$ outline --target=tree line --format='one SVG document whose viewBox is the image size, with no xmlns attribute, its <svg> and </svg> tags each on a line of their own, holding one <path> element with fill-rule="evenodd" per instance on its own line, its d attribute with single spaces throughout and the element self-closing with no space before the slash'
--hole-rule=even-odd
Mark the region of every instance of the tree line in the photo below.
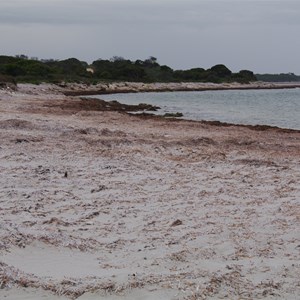
<svg viewBox="0 0 300 300">
<path fill-rule="evenodd" d="M 110 59 L 101 59 L 95 60 L 92 64 L 73 58 L 62 60 L 39 60 L 36 58 L 29 58 L 23 54 L 16 56 L 0 56 L 0 77 L 5 78 L 19 82 L 30 82 L 34 83 L 47 82 L 55 83 L 66 82 L 79 82 L 93 84 L 102 81 L 125 81 L 148 82 L 212 82 L 216 83 L 229 82 L 234 82 L 247 83 L 251 81 L 256 81 L 257 79 L 253 72 L 248 70 L 242 70 L 235 74 L 223 64 L 219 64 L 207 69 L 198 67 L 187 70 L 174 70 L 166 65 L 160 65 L 155 57 L 151 56 L 144 60 L 138 60 L 132 61 L 119 56 L 115 56 Z"/>
<path fill-rule="evenodd" d="M 300 80 L 300 76 L 296 75 L 293 73 L 282 73 L 278 74 L 257 74 L 256 76 L 259 81 L 272 82 L 299 82 Z"/>
</svg>

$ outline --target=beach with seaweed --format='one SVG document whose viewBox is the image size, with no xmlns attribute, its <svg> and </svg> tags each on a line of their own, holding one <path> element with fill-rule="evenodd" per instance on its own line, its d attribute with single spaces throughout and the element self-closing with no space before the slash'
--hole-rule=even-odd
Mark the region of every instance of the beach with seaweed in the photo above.
<svg viewBox="0 0 300 300">
<path fill-rule="evenodd" d="M 0 298 L 9 299 L 235 299 L 298 299 L 300 294 L 299 278 L 300 274 L 300 205 L 300 131 L 263 126 L 243 126 L 210 122 L 200 122 L 147 115 L 130 115 L 122 105 L 74 97 L 90 87 L 19 84 L 18 90 L 0 89 L 0 187 Z M 116 84 L 106 87 L 114 92 L 119 88 Z M 121 83 L 122 89 L 128 89 L 128 84 Z"/>
</svg>

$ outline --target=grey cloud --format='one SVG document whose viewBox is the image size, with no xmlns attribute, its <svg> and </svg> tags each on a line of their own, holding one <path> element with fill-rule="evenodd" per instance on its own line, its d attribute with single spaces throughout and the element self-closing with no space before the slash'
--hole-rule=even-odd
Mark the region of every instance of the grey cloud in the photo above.
<svg viewBox="0 0 300 300">
<path fill-rule="evenodd" d="M 96 24 L 103 25 L 107 24 L 112 25 L 115 23 L 122 24 L 134 24 L 139 23 L 144 24 L 161 25 L 168 24 L 205 27 L 212 26 L 222 26 L 225 24 L 250 24 L 255 22 L 270 23 L 276 23 L 282 19 L 290 21 L 291 19 L 299 22 L 299 10 L 300 6 L 297 2 L 291 1 L 292 8 L 282 12 L 282 4 L 276 2 L 270 6 L 270 1 L 187 1 L 147 1 L 125 0 L 96 1 L 90 0 L 82 1 L 78 0 L 44 1 L 22 1 L 10 0 L 1 4 L 0 17 L 0 23 L 8 23 L 12 24 L 23 23 L 34 23 L 58 25 L 63 24 Z"/>
<path fill-rule="evenodd" d="M 76 56 L 81 59 L 90 61 L 99 57 L 108 58 L 114 55 L 120 55 L 132 59 L 145 58 L 151 55 L 158 57 L 160 62 L 176 68 L 186 68 L 196 66 L 208 67 L 217 63 L 224 63 L 234 70 L 242 68 L 271 70 L 288 71 L 295 71 L 292 67 L 297 67 L 300 74 L 300 66 L 294 63 L 300 50 L 299 41 L 295 38 L 300 29 L 300 1 L 282 0 L 277 1 L 253 0 L 151 0 L 0 0 L 0 31 L 2 52 L 15 54 L 19 52 L 34 56 L 54 58 Z"/>
</svg>

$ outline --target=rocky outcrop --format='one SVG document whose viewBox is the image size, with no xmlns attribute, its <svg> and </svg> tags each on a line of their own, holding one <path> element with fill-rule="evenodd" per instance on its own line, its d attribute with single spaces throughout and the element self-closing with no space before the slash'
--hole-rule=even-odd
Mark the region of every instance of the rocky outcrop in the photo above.
<svg viewBox="0 0 300 300">
<path fill-rule="evenodd" d="M 8 76 L 5 76 L 0 74 L 0 89 L 4 89 L 13 90 L 15 91 L 17 88 L 17 86 L 13 79 Z"/>
<path fill-rule="evenodd" d="M 4 89 L 16 91 L 17 89 L 17 85 L 13 83 L 4 82 L 0 82 L 0 89 Z"/>
</svg>

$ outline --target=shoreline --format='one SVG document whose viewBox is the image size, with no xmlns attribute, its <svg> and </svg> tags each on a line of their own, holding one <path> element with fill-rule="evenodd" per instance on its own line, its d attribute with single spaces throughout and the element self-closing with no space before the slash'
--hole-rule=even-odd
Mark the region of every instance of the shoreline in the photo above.
<svg viewBox="0 0 300 300">
<path fill-rule="evenodd" d="M 94 95 L 109 94 L 128 93 L 151 92 L 168 92 L 191 91 L 207 91 L 230 90 L 250 90 L 273 89 L 289 89 L 300 88 L 300 83 L 278 83 L 256 82 L 247 84 L 231 83 L 222 83 L 218 84 L 212 83 L 197 83 L 193 82 L 169 83 L 148 83 L 126 82 L 121 82 L 119 83 L 100 83 L 94 86 L 78 84 L 67 84 L 63 85 L 64 90 L 63 93 L 68 96 L 75 96 Z"/>
<path fill-rule="evenodd" d="M 156 111 L 160 107 L 145 103 L 141 103 L 137 105 L 129 105 L 121 103 L 115 100 L 111 101 L 107 101 L 99 98 L 85 97 L 83 96 L 101 95 L 98 90 L 91 90 L 89 85 L 75 84 L 64 84 L 63 86 L 51 84 L 42 84 L 38 85 L 30 84 L 19 84 L 19 90 L 2 89 L 2 91 L 13 94 L 36 95 L 34 94 L 55 95 L 53 96 L 63 95 L 64 101 L 45 101 L 44 106 L 49 107 L 58 107 L 62 110 L 67 111 L 77 110 L 90 111 L 114 111 L 131 115 L 146 119 L 158 119 L 162 118 L 168 121 L 180 121 L 195 122 L 214 126 L 227 127 L 243 127 L 257 131 L 274 130 L 280 132 L 300 132 L 300 129 L 288 128 L 265 124 L 250 124 L 223 122 L 216 120 L 195 120 L 182 118 L 170 117 L 166 117 L 159 115 L 152 114 L 151 111 Z M 101 87 L 105 86 L 107 90 L 101 94 L 109 94 L 128 93 L 176 91 L 177 86 L 170 85 L 168 90 L 159 90 L 161 84 L 151 84 L 151 86 L 139 83 L 131 83 L 121 82 L 123 83 L 101 84 Z M 295 83 L 292 85 L 284 83 L 278 83 L 267 84 L 264 83 L 257 85 L 258 84 L 242 85 L 244 90 L 255 89 L 271 89 L 275 84 L 277 89 L 289 89 L 300 88 L 300 83 Z M 231 84 L 229 88 L 227 84 L 219 86 L 219 84 L 201 83 L 201 87 L 206 86 L 206 90 L 230 90 L 239 89 L 240 84 Z M 125 86 L 127 89 L 130 84 L 130 88 L 125 92 Z M 143 110 L 143 112 L 131 114 L 133 112 L 138 112 Z M 57 97 L 61 100 L 63 97 Z"/>
<path fill-rule="evenodd" d="M 133 114 L 129 112 L 128 113 L 129 115 L 134 116 L 140 117 L 144 119 L 165 119 L 166 121 L 175 122 L 181 122 L 179 121 L 189 122 L 193 123 L 193 122 L 211 126 L 220 127 L 240 127 L 255 131 L 274 131 L 284 133 L 300 133 L 300 129 L 285 128 L 276 126 L 268 125 L 254 125 L 235 123 L 231 123 L 218 121 L 200 120 L 194 120 L 181 118 L 171 117 L 165 117 L 162 115 L 154 115 L 150 113 Z"/>
</svg>

